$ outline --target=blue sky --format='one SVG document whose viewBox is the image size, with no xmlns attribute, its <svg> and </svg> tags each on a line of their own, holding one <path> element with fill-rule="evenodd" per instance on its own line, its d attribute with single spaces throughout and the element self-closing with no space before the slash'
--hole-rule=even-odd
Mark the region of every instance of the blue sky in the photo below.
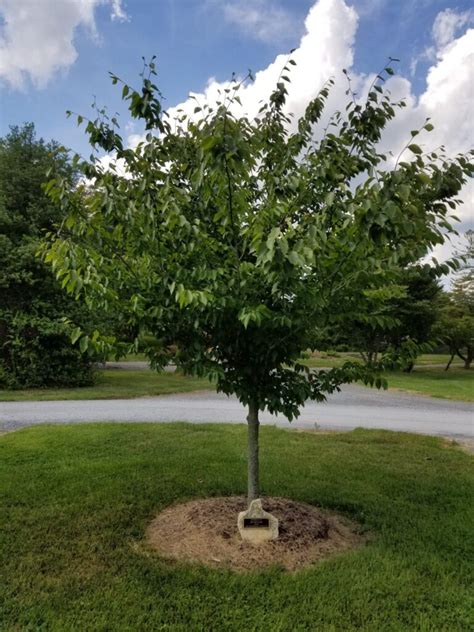
<svg viewBox="0 0 474 632">
<path fill-rule="evenodd" d="M 166 104 L 172 106 L 184 100 L 190 91 L 202 91 L 211 76 L 222 82 L 234 72 L 245 72 L 248 67 L 255 71 L 266 68 L 278 54 L 297 46 L 305 28 L 304 21 L 314 2 L 310 0 L 124 0 L 92 0 L 93 16 L 78 13 L 68 16 L 83 0 L 0 0 L 0 13 L 3 22 L 0 32 L 0 134 L 4 135 L 10 125 L 34 120 L 40 134 L 47 138 L 53 138 L 82 152 L 87 148 L 83 135 L 65 115 L 66 108 L 87 114 L 94 94 L 99 102 L 120 111 L 118 93 L 110 84 L 107 74 L 110 69 L 133 83 L 141 67 L 141 56 L 158 55 L 159 84 L 166 98 Z M 376 71 L 389 55 L 400 57 L 399 72 L 410 79 L 414 95 L 420 95 L 426 87 L 426 73 L 431 61 L 423 54 L 432 44 L 432 29 L 437 15 L 449 8 L 456 15 L 468 16 L 471 3 L 465 0 L 355 0 L 346 4 L 354 7 L 359 17 L 354 46 L 354 71 L 361 73 Z M 41 46 L 48 45 L 48 39 L 58 42 L 57 59 L 45 58 L 43 71 L 34 58 L 41 55 Z M 69 39 L 78 56 L 68 64 L 66 53 L 62 58 L 61 39 Z M 15 57 L 16 73 L 5 71 L 9 56 Z M 473 23 L 471 14 L 454 34 L 459 35 Z M 24 14 L 23 23 L 15 17 L 21 10 Z M 413 62 L 419 58 L 414 74 Z"/>
</svg>

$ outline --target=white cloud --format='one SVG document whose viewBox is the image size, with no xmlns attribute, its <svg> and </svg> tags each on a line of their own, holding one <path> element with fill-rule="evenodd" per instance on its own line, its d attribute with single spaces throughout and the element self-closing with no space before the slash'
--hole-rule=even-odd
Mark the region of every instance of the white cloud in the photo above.
<svg viewBox="0 0 474 632">
<path fill-rule="evenodd" d="M 287 41 L 298 32 L 298 25 L 293 13 L 283 8 L 272 0 L 228 0 L 223 3 L 219 1 L 218 6 L 227 22 L 236 26 L 246 34 L 258 40 L 268 43 Z"/>
<path fill-rule="evenodd" d="M 0 28 L 0 78 L 15 88 L 23 88 L 28 78 L 38 87 L 44 87 L 57 71 L 66 69 L 74 63 L 77 57 L 77 52 L 74 45 L 74 38 L 78 27 L 85 27 L 93 36 L 97 36 L 94 14 L 99 5 L 109 5 L 112 20 L 123 20 L 128 19 L 122 7 L 122 0 L 0 0 L 0 19 L 4 21 Z"/>
<path fill-rule="evenodd" d="M 122 5 L 122 0 L 111 0 L 111 19 L 119 21 L 128 21 L 129 17 L 126 13 Z"/>
<path fill-rule="evenodd" d="M 446 47 L 454 38 L 459 30 L 466 25 L 472 23 L 474 15 L 472 11 L 467 11 L 462 13 L 458 13 L 449 8 L 438 13 L 433 25 L 432 32 L 434 41 L 438 49 Z"/>
<path fill-rule="evenodd" d="M 459 13 L 451 9 L 447 9 L 438 13 L 433 24 L 431 35 L 433 43 L 425 48 L 421 53 L 411 61 L 411 75 L 415 75 L 418 64 L 423 61 L 434 62 L 437 58 L 442 56 L 444 51 L 453 41 L 458 32 L 464 27 L 474 23 L 474 11 L 471 10 Z"/>
</svg>

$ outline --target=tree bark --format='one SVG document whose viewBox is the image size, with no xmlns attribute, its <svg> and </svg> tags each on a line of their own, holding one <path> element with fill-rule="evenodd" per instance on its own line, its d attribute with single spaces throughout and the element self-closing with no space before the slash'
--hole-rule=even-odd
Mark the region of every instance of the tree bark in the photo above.
<svg viewBox="0 0 474 632">
<path fill-rule="evenodd" d="M 249 412 L 247 417 L 248 427 L 248 501 L 249 505 L 254 500 L 258 498 L 260 494 L 259 475 L 259 433 L 258 404 L 254 401 L 249 404 Z"/>
</svg>

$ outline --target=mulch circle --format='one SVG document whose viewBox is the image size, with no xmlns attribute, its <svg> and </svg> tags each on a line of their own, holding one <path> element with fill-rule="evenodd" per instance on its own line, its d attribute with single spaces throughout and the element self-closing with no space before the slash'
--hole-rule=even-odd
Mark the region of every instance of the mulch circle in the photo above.
<svg viewBox="0 0 474 632">
<path fill-rule="evenodd" d="M 204 564 L 209 566 L 228 568 L 238 571 L 250 571 L 277 565 L 291 571 L 312 565 L 316 561 L 361 545 L 368 539 L 360 533 L 360 527 L 333 512 L 324 511 L 308 504 L 278 497 L 262 497 L 263 508 L 279 519 L 279 539 L 257 545 L 242 541 L 237 528 L 237 514 L 247 508 L 246 498 L 242 496 L 200 499 L 168 507 L 157 515 L 150 524 L 146 532 L 146 544 L 165 558 Z"/>
</svg>

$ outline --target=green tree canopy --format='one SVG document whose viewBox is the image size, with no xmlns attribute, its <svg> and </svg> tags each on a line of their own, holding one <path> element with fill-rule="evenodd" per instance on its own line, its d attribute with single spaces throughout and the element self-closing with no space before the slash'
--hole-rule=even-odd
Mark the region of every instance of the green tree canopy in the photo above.
<svg viewBox="0 0 474 632">
<path fill-rule="evenodd" d="M 218 390 L 235 395 L 249 408 L 249 499 L 258 495 L 258 410 L 280 412 L 291 420 L 309 397 L 320 401 L 342 383 L 362 378 L 372 382 L 376 376 L 354 363 L 341 368 L 312 373 L 298 362 L 302 351 L 314 346 L 315 338 L 346 321 L 354 321 L 369 301 L 381 303 L 401 293 L 397 280 L 400 267 L 419 260 L 450 231 L 449 213 L 471 168 L 467 156 L 424 155 L 411 138 L 405 151 L 412 159 L 401 160 L 391 169 L 378 147 L 383 129 L 405 103 L 395 103 L 376 81 L 364 102 L 353 98 L 343 113 L 336 112 L 320 141 L 314 133 L 333 82 L 324 86 L 299 120 L 294 120 L 285 110 L 293 59 L 289 60 L 273 92 L 254 120 L 241 113 L 238 81 L 232 82 L 216 104 L 197 105 L 193 118 L 182 113 L 173 121 L 163 111 L 152 62 L 138 91 L 123 83 L 122 94 L 133 117 L 143 121 L 148 135 L 135 149 L 125 148 L 115 120 L 102 111 L 85 126 L 93 147 L 112 153 L 112 167 L 105 169 L 98 160 L 77 161 L 85 176 L 94 183 L 92 191 L 68 191 L 57 178 L 48 185 L 51 195 L 62 202 L 68 216 L 60 231 L 53 235 L 45 257 L 70 292 L 83 297 L 95 310 L 123 311 L 140 330 L 154 334 L 161 342 L 161 351 L 149 350 L 154 366 L 161 367 L 171 359 L 189 373 L 208 374 L 216 378 Z M 433 126 L 427 121 L 421 131 L 429 132 Z"/>
<path fill-rule="evenodd" d="M 55 142 L 48 143 L 36 137 L 34 125 L 30 123 L 20 127 L 12 127 L 5 137 L 0 139 L 0 385 L 4 387 L 37 386 L 87 383 L 91 381 L 91 362 L 72 345 L 61 319 L 68 315 L 85 327 L 88 320 L 86 310 L 62 292 L 49 267 L 39 260 L 36 255 L 42 236 L 60 222 L 64 210 L 44 194 L 42 187 L 48 170 L 72 187 L 77 183 L 76 176 L 66 152 Z"/>
</svg>

